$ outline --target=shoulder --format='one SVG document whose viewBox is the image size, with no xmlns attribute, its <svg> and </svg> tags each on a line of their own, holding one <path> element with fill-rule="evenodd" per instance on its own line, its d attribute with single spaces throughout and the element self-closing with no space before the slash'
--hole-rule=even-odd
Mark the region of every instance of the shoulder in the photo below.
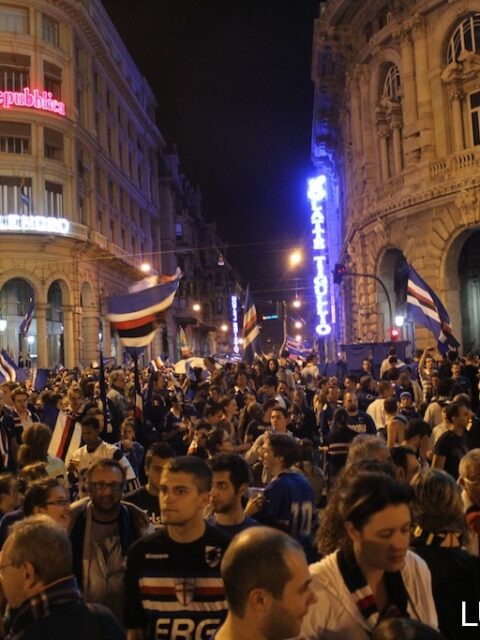
<svg viewBox="0 0 480 640">
<path fill-rule="evenodd" d="M 169 540 L 168 535 L 164 526 L 152 533 L 147 535 L 133 542 L 128 551 L 128 558 L 137 557 L 135 558 L 144 557 L 153 550 L 160 550 L 166 546 Z"/>
</svg>

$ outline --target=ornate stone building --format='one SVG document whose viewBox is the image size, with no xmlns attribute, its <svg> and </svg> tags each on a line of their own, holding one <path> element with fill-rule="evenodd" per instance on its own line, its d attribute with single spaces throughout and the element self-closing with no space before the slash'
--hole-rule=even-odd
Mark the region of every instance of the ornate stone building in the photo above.
<svg viewBox="0 0 480 640">
<path fill-rule="evenodd" d="M 313 78 L 315 85 L 315 105 L 311 155 L 316 166 L 336 178 L 336 204 L 341 221 L 344 241 L 342 258 L 357 272 L 375 275 L 384 281 L 395 305 L 393 314 L 406 314 L 400 283 L 406 262 L 411 264 L 443 300 L 449 312 L 454 332 L 467 349 L 480 349 L 480 57 L 480 0 L 329 0 L 320 4 L 320 17 L 314 25 Z M 388 340 L 390 321 L 385 296 L 374 280 L 361 277 L 346 278 L 337 293 L 342 340 Z M 433 337 L 421 329 L 415 329 L 407 317 L 402 336 L 422 346 Z"/>
</svg>

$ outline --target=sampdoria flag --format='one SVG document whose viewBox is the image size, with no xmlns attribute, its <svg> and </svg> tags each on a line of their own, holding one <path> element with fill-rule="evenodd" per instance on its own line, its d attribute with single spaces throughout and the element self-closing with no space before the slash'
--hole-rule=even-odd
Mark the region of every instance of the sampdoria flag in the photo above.
<svg viewBox="0 0 480 640">
<path fill-rule="evenodd" d="M 32 387 L 35 392 L 40 392 L 48 386 L 49 378 L 51 374 L 51 370 L 44 368 L 38 368 L 40 369 L 34 368 L 32 376 Z"/>
<path fill-rule="evenodd" d="M 244 308 L 243 327 L 243 340 L 244 360 L 251 365 L 255 357 L 255 353 L 260 353 L 259 338 L 260 328 L 258 324 L 256 307 L 255 306 L 250 291 L 250 286 L 247 285 L 246 295 Z"/>
<path fill-rule="evenodd" d="M 292 337 L 287 335 L 284 344 L 283 348 L 288 350 L 289 354 L 289 358 L 295 359 L 296 358 L 305 358 L 312 353 L 311 347 L 304 341 L 300 340 L 296 340 Z"/>
<path fill-rule="evenodd" d="M 179 326 L 179 337 L 181 357 L 184 358 L 188 358 L 191 353 L 190 348 L 188 344 L 186 334 L 182 326 Z"/>
<path fill-rule="evenodd" d="M 157 329 L 158 314 L 165 311 L 171 306 L 181 278 L 181 271 L 177 269 L 175 276 L 164 276 L 159 284 L 122 295 L 111 297 L 107 299 L 108 312 L 107 317 L 118 333 L 121 341 L 125 347 L 144 347 L 150 344 Z"/>
<path fill-rule="evenodd" d="M 33 290 L 30 298 L 28 307 L 25 315 L 20 326 L 20 334 L 22 337 L 26 337 L 28 333 L 33 317 L 35 306 L 35 296 Z"/>
<path fill-rule="evenodd" d="M 17 380 L 17 374 L 19 369 L 13 360 L 3 348 L 0 352 L 0 382 L 8 381 L 9 382 L 13 382 Z"/>
<path fill-rule="evenodd" d="M 61 411 L 51 404 L 46 404 L 41 419 L 42 423 L 47 424 L 52 430 L 52 438 L 48 449 L 48 453 L 63 460 L 67 467 L 73 453 L 81 446 L 81 424 L 72 417 Z"/>
<path fill-rule="evenodd" d="M 418 324 L 430 330 L 434 335 L 437 340 L 438 349 L 443 356 L 448 351 L 458 347 L 459 343 L 453 335 L 448 314 L 442 303 L 433 291 L 428 285 L 409 264 L 407 291 L 407 301 L 409 314 L 412 320 Z"/>
</svg>

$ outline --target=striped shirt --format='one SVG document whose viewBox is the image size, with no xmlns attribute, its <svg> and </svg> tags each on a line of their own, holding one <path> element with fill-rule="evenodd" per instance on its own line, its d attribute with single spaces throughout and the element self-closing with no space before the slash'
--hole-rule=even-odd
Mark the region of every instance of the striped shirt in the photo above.
<svg viewBox="0 0 480 640">
<path fill-rule="evenodd" d="M 153 534 L 138 541 L 130 548 L 127 559 L 125 583 L 125 605 L 126 627 L 130 629 L 143 629 L 147 640 L 189 638 L 197 640 L 207 640 L 221 624 L 226 616 L 227 608 L 222 580 L 220 576 L 220 562 L 231 539 L 218 529 L 207 524 L 203 537 L 191 543 L 177 543 L 170 538 L 165 527 Z"/>
</svg>

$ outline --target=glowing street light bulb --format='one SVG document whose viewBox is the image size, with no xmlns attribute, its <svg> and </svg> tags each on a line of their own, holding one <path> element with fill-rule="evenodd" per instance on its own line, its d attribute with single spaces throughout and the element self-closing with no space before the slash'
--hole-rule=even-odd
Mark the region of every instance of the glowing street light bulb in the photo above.
<svg viewBox="0 0 480 640">
<path fill-rule="evenodd" d="M 198 312 L 199 312 L 201 308 L 200 304 L 196 303 L 194 304 L 193 305 L 193 311 Z"/>
<path fill-rule="evenodd" d="M 298 342 L 300 342 L 302 340 L 302 336 L 299 334 L 295 336 L 295 340 Z"/>
<path fill-rule="evenodd" d="M 302 328 L 302 324 L 301 322 L 297 320 L 294 325 L 296 329 L 300 329 Z"/>
<path fill-rule="evenodd" d="M 292 303 L 294 308 L 299 308 L 301 306 L 301 302 L 297 297 Z"/>
<path fill-rule="evenodd" d="M 290 254 L 289 259 L 290 265 L 291 267 L 295 267 L 299 266 L 302 261 L 303 257 L 302 253 L 300 250 L 296 249 Z"/>
<path fill-rule="evenodd" d="M 228 325 L 224 323 L 224 324 L 220 325 L 222 326 L 220 327 L 222 332 L 227 332 L 228 330 Z"/>
<path fill-rule="evenodd" d="M 151 265 L 148 263 L 145 262 L 141 264 L 140 269 L 143 273 L 149 273 L 151 270 Z"/>
</svg>

